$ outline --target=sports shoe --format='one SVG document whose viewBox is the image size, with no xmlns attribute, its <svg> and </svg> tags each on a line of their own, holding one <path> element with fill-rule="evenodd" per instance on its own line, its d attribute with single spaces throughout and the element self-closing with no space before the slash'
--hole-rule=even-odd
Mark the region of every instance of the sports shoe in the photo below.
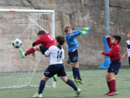
<svg viewBox="0 0 130 98">
<path fill-rule="evenodd" d="M 109 94 L 107 95 L 109 96 L 113 96 L 118 94 L 117 90 L 116 92 L 112 92 Z"/>
<path fill-rule="evenodd" d="M 19 47 L 20 54 L 21 52 L 21 57 L 24 58 L 25 58 L 25 54 L 24 56 L 25 52 L 20 48 Z"/>
<path fill-rule="evenodd" d="M 73 77 L 72 81 L 78 86 L 79 86 L 79 84 L 76 78 L 75 80 Z"/>
<path fill-rule="evenodd" d="M 81 80 L 79 79 L 77 80 L 80 85 L 84 85 L 84 82 Z"/>
<path fill-rule="evenodd" d="M 37 93 L 31 97 L 35 98 L 42 98 L 42 94 L 40 94 Z"/>
<path fill-rule="evenodd" d="M 112 92 L 106 92 L 105 95 L 107 95 L 111 93 Z"/>
<path fill-rule="evenodd" d="M 75 98 L 76 96 L 77 98 L 80 94 L 81 93 L 81 89 L 78 88 L 76 92 Z"/>
</svg>

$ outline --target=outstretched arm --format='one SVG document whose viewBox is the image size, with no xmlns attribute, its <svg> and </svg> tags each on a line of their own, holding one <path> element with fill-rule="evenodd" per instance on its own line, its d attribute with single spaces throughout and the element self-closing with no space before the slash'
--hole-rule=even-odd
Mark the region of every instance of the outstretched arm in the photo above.
<svg viewBox="0 0 130 98">
<path fill-rule="evenodd" d="M 69 39 L 72 39 L 80 35 L 82 30 L 82 29 L 74 31 L 73 30 L 73 34 L 69 36 Z"/>
<path fill-rule="evenodd" d="M 102 54 L 106 56 L 111 56 L 115 55 L 115 54 L 117 50 L 116 46 L 115 48 L 112 49 L 109 53 L 107 52 L 102 51 Z"/>
</svg>

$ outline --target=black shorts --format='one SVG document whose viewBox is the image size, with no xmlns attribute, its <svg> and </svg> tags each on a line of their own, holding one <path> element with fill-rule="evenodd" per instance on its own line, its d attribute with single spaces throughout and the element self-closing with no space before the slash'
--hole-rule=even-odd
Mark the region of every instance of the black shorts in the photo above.
<svg viewBox="0 0 130 98">
<path fill-rule="evenodd" d="M 117 76 L 118 73 L 121 65 L 121 62 L 119 61 L 112 61 L 109 68 L 108 69 L 108 73 L 114 72 Z"/>
<path fill-rule="evenodd" d="M 64 65 L 62 64 L 58 64 L 56 65 L 51 65 L 45 70 L 44 75 L 46 78 L 50 78 L 54 75 L 57 74 L 58 77 L 65 77 L 66 75 L 65 68 L 64 70 Z"/>
<path fill-rule="evenodd" d="M 130 65 L 130 57 L 128 57 L 129 67 Z"/>
<path fill-rule="evenodd" d="M 70 64 L 71 62 L 73 64 L 78 62 L 78 50 L 76 48 L 76 50 L 72 52 L 68 52 Z"/>
<path fill-rule="evenodd" d="M 46 54 L 45 53 L 48 49 L 48 48 L 42 45 L 38 46 L 40 47 L 40 50 L 42 54 Z"/>
</svg>

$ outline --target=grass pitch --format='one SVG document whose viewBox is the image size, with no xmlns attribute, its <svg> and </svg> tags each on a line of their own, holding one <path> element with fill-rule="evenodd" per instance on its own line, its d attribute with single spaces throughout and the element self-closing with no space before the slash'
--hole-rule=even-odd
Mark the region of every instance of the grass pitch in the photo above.
<svg viewBox="0 0 130 98">
<path fill-rule="evenodd" d="M 107 98 L 109 97 L 103 94 L 108 91 L 108 87 L 107 86 L 105 77 L 107 70 L 108 69 L 82 69 L 80 71 L 82 78 L 85 83 L 85 85 L 81 86 L 77 86 L 82 89 L 81 96 L 80 94 L 79 98 Z M 45 88 L 43 92 L 43 98 L 74 98 L 75 94 L 74 90 L 63 82 L 62 81 L 59 77 L 57 83 L 57 87 L 55 88 Z M 129 98 L 130 96 L 130 92 L 129 94 L 130 88 L 130 68 L 121 68 L 119 73 L 116 77 L 117 85 L 117 89 L 119 93 L 118 95 L 111 97 L 112 98 Z M 34 87 L 24 87 L 26 88 L 14 89 L 8 89 L 0 90 L 0 98 L 32 98 L 32 97 L 36 92 L 37 94 L 38 88 Z M 70 70 L 66 70 L 68 78 L 72 79 L 72 71 Z M 39 81 L 40 83 L 40 80 Z"/>
</svg>

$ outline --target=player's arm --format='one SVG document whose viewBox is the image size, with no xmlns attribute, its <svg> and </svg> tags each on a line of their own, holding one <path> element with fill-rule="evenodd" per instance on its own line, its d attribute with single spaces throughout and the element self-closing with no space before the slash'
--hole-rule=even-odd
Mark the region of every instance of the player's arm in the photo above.
<svg viewBox="0 0 130 98">
<path fill-rule="evenodd" d="M 64 57 L 64 52 L 63 50 L 62 56 L 62 60 L 64 60 L 65 56 Z"/>
<path fill-rule="evenodd" d="M 72 39 L 80 35 L 82 30 L 82 29 L 74 31 L 73 30 L 73 34 L 69 36 L 69 39 Z"/>
<path fill-rule="evenodd" d="M 39 39 L 35 41 L 35 45 L 37 45 L 43 43 L 41 36 Z"/>
<path fill-rule="evenodd" d="M 109 53 L 107 52 L 102 51 L 102 54 L 106 56 L 111 56 L 115 55 L 115 54 L 117 50 L 116 46 L 115 48 L 112 49 Z"/>
<path fill-rule="evenodd" d="M 45 53 L 45 57 L 49 57 L 51 53 L 52 49 L 51 51 L 51 46 Z"/>
<path fill-rule="evenodd" d="M 126 51 L 122 57 L 123 60 L 128 53 L 128 51 Z"/>
<path fill-rule="evenodd" d="M 37 45 L 34 41 L 32 44 L 32 48 L 33 47 Z"/>
<path fill-rule="evenodd" d="M 106 36 L 107 40 L 107 43 L 110 48 L 112 47 L 112 44 L 111 39 L 109 35 Z"/>
</svg>

